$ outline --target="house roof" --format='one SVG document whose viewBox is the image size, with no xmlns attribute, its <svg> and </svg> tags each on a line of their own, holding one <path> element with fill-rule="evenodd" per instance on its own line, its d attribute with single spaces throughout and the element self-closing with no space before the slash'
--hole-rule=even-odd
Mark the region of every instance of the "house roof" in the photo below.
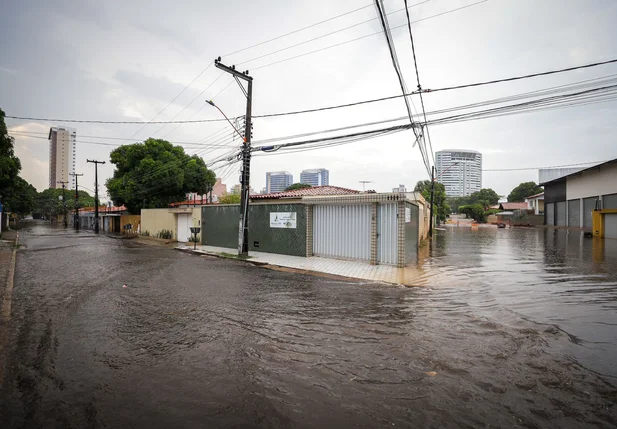
<svg viewBox="0 0 617 429">
<path fill-rule="evenodd" d="M 529 199 L 537 198 L 544 195 L 544 192 L 542 192 L 540 193 L 526 197 L 524 198 Z"/>
<path fill-rule="evenodd" d="M 334 186 L 315 186 L 317 187 L 306 188 L 280 192 L 267 194 L 259 194 L 251 195 L 250 199 L 274 199 L 297 198 L 301 198 L 307 196 L 317 196 L 340 195 L 345 195 L 360 194 L 360 191 Z"/>
<path fill-rule="evenodd" d="M 503 202 L 505 203 L 500 203 L 500 206 L 502 210 L 510 211 L 513 210 L 523 210 L 528 208 L 528 207 L 527 203 L 523 202 Z"/>
<path fill-rule="evenodd" d="M 545 186 L 543 185 L 559 181 L 575 175 L 579 175 L 585 172 L 602 167 L 603 166 L 612 164 L 617 163 L 617 158 L 601 163 L 592 166 L 572 173 L 538 184 L 541 186 Z"/>
<path fill-rule="evenodd" d="M 215 204 L 217 203 L 211 203 L 207 201 L 207 199 L 196 198 L 195 200 L 187 200 L 178 202 L 174 202 L 169 204 L 170 207 L 175 207 L 184 205 L 191 206 L 195 205 L 198 206 Z"/>
</svg>

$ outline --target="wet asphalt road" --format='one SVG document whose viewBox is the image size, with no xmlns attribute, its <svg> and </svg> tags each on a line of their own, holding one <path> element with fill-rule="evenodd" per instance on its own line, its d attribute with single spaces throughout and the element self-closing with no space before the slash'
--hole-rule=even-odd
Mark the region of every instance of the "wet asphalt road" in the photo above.
<svg viewBox="0 0 617 429">
<path fill-rule="evenodd" d="M 18 252 L 6 379 L 0 391 L 0 428 L 86 428 L 429 427 L 617 428 L 617 371 L 613 372 L 616 281 L 612 270 L 587 275 L 594 291 L 602 287 L 602 298 L 596 305 L 591 294 L 580 302 L 613 330 L 601 331 L 602 341 L 569 332 L 570 326 L 587 326 L 569 319 L 567 309 L 576 307 L 571 294 L 565 296 L 564 307 L 550 289 L 557 281 L 531 275 L 529 264 L 551 265 L 544 251 L 516 259 L 521 240 L 546 250 L 546 236 L 512 236 L 506 265 L 482 255 L 470 262 L 460 250 L 477 244 L 464 235 L 438 238 L 438 247 L 424 267 L 426 275 L 420 279 L 422 289 L 340 281 L 258 268 L 239 262 L 194 256 L 124 240 L 54 229 L 34 222 L 21 235 L 27 247 Z M 551 278 L 559 277 L 568 290 L 581 286 L 548 269 Z M 538 279 L 539 305 L 534 303 L 531 277 Z M 508 271 L 525 279 L 518 285 L 503 278 Z M 549 319 L 559 310 L 565 325 Z M 557 265 L 569 267 L 567 257 Z M 495 272 L 481 269 L 486 262 Z"/>
</svg>

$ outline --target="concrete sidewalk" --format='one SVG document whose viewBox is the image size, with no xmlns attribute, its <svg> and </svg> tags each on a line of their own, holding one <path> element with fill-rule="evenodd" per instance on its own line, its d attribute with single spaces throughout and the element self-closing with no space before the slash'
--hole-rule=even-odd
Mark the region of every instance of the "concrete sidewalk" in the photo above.
<svg viewBox="0 0 617 429">
<path fill-rule="evenodd" d="M 302 257 L 277 254 L 249 251 L 250 262 L 326 274 L 372 281 L 413 286 L 416 279 L 422 274 L 422 270 L 416 267 L 399 268 L 387 265 L 371 265 L 367 262 L 361 261 L 342 260 L 318 257 Z M 237 249 L 198 245 L 194 251 L 193 246 L 188 244 L 175 247 L 179 250 L 188 251 L 200 254 L 219 256 L 223 254 L 237 255 Z"/>
</svg>

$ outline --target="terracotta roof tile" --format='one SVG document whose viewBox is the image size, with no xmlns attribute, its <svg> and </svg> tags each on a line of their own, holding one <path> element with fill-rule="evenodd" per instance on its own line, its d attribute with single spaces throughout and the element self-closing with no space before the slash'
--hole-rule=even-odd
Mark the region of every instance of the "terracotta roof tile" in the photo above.
<svg viewBox="0 0 617 429">
<path fill-rule="evenodd" d="M 267 194 L 259 194 L 251 195 L 250 199 L 271 199 L 294 198 L 300 198 L 306 196 L 317 196 L 340 195 L 345 195 L 360 194 L 360 191 L 334 186 L 315 186 L 317 187 L 306 188 L 280 192 Z"/>
<path fill-rule="evenodd" d="M 505 203 L 500 203 L 501 208 L 506 211 L 511 210 L 523 210 L 528 208 L 528 207 L 527 203 L 523 202 L 503 202 Z"/>
</svg>

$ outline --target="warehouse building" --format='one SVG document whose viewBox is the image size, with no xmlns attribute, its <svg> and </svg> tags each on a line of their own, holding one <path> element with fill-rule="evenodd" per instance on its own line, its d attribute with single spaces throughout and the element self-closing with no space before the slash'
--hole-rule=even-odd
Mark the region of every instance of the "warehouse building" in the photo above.
<svg viewBox="0 0 617 429">
<path fill-rule="evenodd" d="M 607 238 L 617 238 L 617 158 L 588 168 L 581 169 L 561 175 L 554 175 L 548 180 L 542 182 L 542 170 L 540 186 L 544 186 L 545 225 L 552 226 L 563 226 L 584 228 L 591 231 L 594 227 L 593 217 L 595 212 L 603 226 L 603 236 Z"/>
</svg>

